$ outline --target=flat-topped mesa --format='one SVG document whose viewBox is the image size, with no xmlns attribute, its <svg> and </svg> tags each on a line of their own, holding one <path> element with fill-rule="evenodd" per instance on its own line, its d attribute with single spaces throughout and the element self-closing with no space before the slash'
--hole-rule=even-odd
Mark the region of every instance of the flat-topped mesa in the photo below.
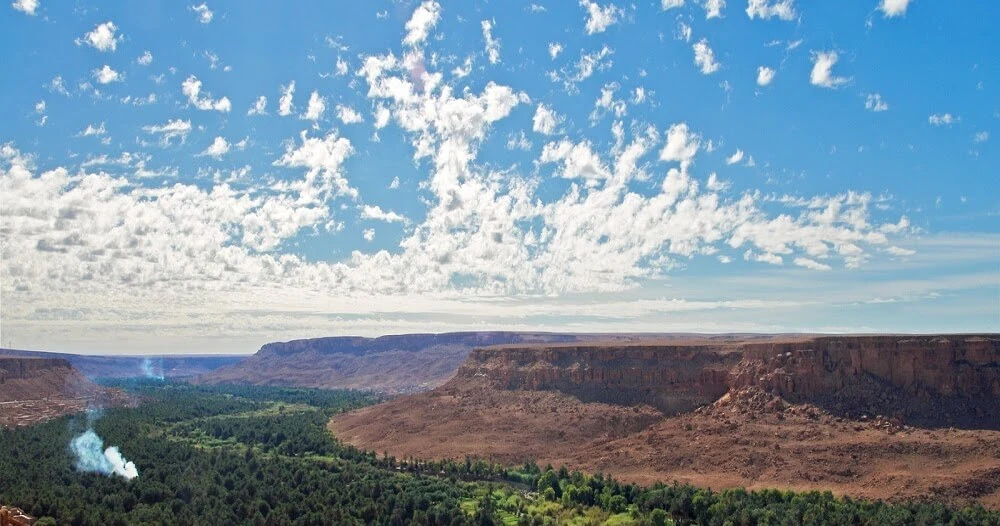
<svg viewBox="0 0 1000 526">
<path fill-rule="evenodd" d="M 508 346 L 474 350 L 458 372 L 457 378 L 485 377 L 494 387 L 511 390 L 554 390 L 575 396 L 581 400 L 622 404 L 647 404 L 669 414 L 684 412 L 714 401 L 728 390 L 729 371 L 740 361 L 742 355 L 728 344 L 695 345 L 615 344 L 594 344 L 590 345 Z"/>
<path fill-rule="evenodd" d="M 879 412 L 924 418 L 953 406 L 970 418 L 1000 419 L 996 406 L 1000 395 L 1000 335 L 904 336 L 827 336 L 763 342 L 693 342 L 685 344 L 601 344 L 511 345 L 474 350 L 459 370 L 456 381 L 482 378 L 495 388 L 510 390 L 551 390 L 573 395 L 582 400 L 626 404 L 646 403 L 668 414 L 680 413 L 713 402 L 728 391 L 754 386 L 779 395 L 791 402 L 809 402 L 847 413 Z"/>
</svg>

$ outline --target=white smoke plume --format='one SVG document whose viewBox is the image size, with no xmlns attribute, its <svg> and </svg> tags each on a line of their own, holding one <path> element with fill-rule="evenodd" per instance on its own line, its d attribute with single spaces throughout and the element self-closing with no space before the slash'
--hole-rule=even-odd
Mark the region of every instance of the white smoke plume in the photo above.
<svg viewBox="0 0 1000 526">
<path fill-rule="evenodd" d="M 153 361 L 149 358 L 144 358 L 141 364 L 142 371 L 146 378 L 160 380 L 164 380 L 162 362 L 162 358 L 158 359 L 158 363 L 155 368 Z"/>
<path fill-rule="evenodd" d="M 109 447 L 105 449 L 103 441 L 91 428 L 71 440 L 70 448 L 76 458 L 76 470 L 83 472 L 100 473 L 108 476 L 117 475 L 129 480 L 138 477 L 138 471 L 133 462 L 126 460 L 116 446 Z M 88 428 L 94 419 L 99 418 L 100 413 L 96 411 L 88 411 Z"/>
</svg>

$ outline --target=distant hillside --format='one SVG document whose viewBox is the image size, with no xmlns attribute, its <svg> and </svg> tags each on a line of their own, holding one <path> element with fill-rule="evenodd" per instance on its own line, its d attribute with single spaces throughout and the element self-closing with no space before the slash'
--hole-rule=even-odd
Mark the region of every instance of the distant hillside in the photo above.
<svg viewBox="0 0 1000 526">
<path fill-rule="evenodd" d="M 126 378 L 146 376 L 159 376 L 178 379 L 188 378 L 203 374 L 221 367 L 237 363 L 246 356 L 235 355 L 184 355 L 148 356 L 84 355 L 55 352 L 0 349 L 0 356 L 4 356 L 65 359 L 82 374 L 91 379 L 104 378 Z"/>
<path fill-rule="evenodd" d="M 65 359 L 51 358 L 7 357 L 0 356 L 0 425 L 24 425 L 61 415 L 80 411 L 91 406 L 103 407 L 126 404 L 129 400 L 121 391 L 100 387 L 81 374 Z"/>
<path fill-rule="evenodd" d="M 457 333 L 392 335 L 375 338 L 351 337 L 330 337 L 266 344 L 256 353 L 237 364 L 221 368 L 197 378 L 197 382 L 214 384 L 227 383 L 244 383 L 262 385 L 281 385 L 322 388 L 345 388 L 370 390 L 394 394 L 423 391 L 439 386 L 452 377 L 473 348 L 501 344 L 548 343 L 566 343 L 595 340 L 635 341 L 653 336 L 632 334 L 610 335 L 502 332 L 461 332 Z"/>
</svg>

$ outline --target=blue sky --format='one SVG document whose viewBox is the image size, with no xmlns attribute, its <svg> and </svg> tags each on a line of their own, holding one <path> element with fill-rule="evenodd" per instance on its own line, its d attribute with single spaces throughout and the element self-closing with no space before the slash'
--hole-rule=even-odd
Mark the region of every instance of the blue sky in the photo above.
<svg viewBox="0 0 1000 526">
<path fill-rule="evenodd" d="M 266 341 L 324 335 L 494 329 L 592 331 L 915 332 L 996 331 L 1000 325 L 1000 203 L 997 196 L 1000 43 L 992 26 L 1000 11 L 993 2 L 936 3 L 925 0 L 874 0 L 844 3 L 785 0 L 662 0 L 642 2 L 286 2 L 61 2 L 17 0 L 0 10 L 1 51 L 7 71 L 0 82 L 0 219 L 0 332 L 2 346 L 89 352 L 250 352 Z"/>
</svg>

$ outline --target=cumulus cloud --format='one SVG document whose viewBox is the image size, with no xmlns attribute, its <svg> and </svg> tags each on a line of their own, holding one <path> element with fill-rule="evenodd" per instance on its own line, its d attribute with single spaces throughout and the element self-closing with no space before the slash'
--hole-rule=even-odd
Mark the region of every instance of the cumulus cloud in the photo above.
<svg viewBox="0 0 1000 526">
<path fill-rule="evenodd" d="M 93 70 L 92 74 L 99 84 L 108 84 L 114 82 L 119 82 L 123 80 L 123 76 L 117 71 L 106 65 L 105 65 L 101 68 Z"/>
<path fill-rule="evenodd" d="M 101 122 L 97 127 L 92 124 L 88 124 L 85 129 L 78 133 L 77 136 L 82 137 L 98 136 L 102 136 L 106 134 L 105 122 Z"/>
<path fill-rule="evenodd" d="M 190 120 L 173 119 L 162 125 L 148 125 L 143 127 L 144 131 L 150 134 L 156 134 L 160 135 L 162 144 L 167 145 L 175 138 L 179 138 L 182 143 L 185 142 L 187 136 L 192 129 Z"/>
<path fill-rule="evenodd" d="M 836 51 L 828 51 L 826 52 L 816 52 L 812 53 L 813 67 L 810 74 L 810 83 L 813 85 L 830 89 L 835 89 L 849 82 L 849 78 L 833 75 L 832 70 L 833 66 L 840 60 Z"/>
<path fill-rule="evenodd" d="M 758 86 L 766 86 L 770 84 L 773 80 L 776 73 L 774 69 L 763 66 L 759 66 L 757 72 L 757 77 L 756 82 Z"/>
<path fill-rule="evenodd" d="M 885 18 L 895 17 L 904 15 L 906 12 L 909 4 L 911 0 L 881 0 L 878 9 L 882 11 Z"/>
<path fill-rule="evenodd" d="M 363 122 L 364 120 L 360 113 L 349 106 L 340 104 L 338 104 L 336 108 L 337 112 L 337 116 L 340 121 L 345 124 L 355 124 Z"/>
<path fill-rule="evenodd" d="M 874 112 L 883 112 L 889 110 L 889 105 L 884 101 L 879 93 L 866 94 L 865 106 L 866 110 Z"/>
<path fill-rule="evenodd" d="M 555 133 L 557 127 L 562 118 L 545 105 L 540 103 L 537 107 L 533 119 L 533 131 L 547 135 Z"/>
<path fill-rule="evenodd" d="M 678 123 L 671 126 L 667 131 L 667 136 L 666 143 L 660 154 L 660 159 L 664 161 L 674 161 L 684 163 L 688 163 L 692 161 L 700 146 L 700 135 L 690 131 L 687 123 Z"/>
<path fill-rule="evenodd" d="M 706 19 L 718 18 L 722 18 L 722 10 L 726 5 L 726 0 L 705 0 L 704 7 L 706 14 Z"/>
<path fill-rule="evenodd" d="M 354 198 L 358 196 L 357 190 L 352 188 L 343 170 L 343 163 L 355 150 L 349 140 L 333 132 L 322 138 L 308 136 L 306 130 L 300 133 L 301 145 L 289 144 L 283 156 L 274 162 L 275 166 L 307 168 L 307 175 L 304 180 L 288 184 L 287 188 L 298 193 L 302 202 L 324 202 L 335 196 L 346 196 Z"/>
<path fill-rule="evenodd" d="M 20 11 L 28 15 L 33 16 L 35 15 L 39 4 L 39 0 L 15 0 L 11 5 L 15 10 Z"/>
<path fill-rule="evenodd" d="M 199 22 L 203 24 L 208 24 L 213 20 L 214 14 L 212 10 L 208 7 L 206 3 L 203 3 L 197 6 L 190 6 L 189 9 L 197 14 Z"/>
<path fill-rule="evenodd" d="M 773 17 L 777 17 L 782 20 L 788 21 L 792 20 L 796 17 L 796 13 L 794 9 L 794 0 L 777 0 L 772 3 L 767 0 L 748 0 L 748 4 L 746 12 L 750 19 L 758 18 L 765 19 L 769 19 Z"/>
<path fill-rule="evenodd" d="M 610 177 L 611 172 L 594 151 L 589 140 L 577 144 L 565 139 L 559 142 L 549 143 L 544 146 L 539 161 L 541 163 L 562 163 L 562 170 L 557 174 L 561 177 L 568 179 L 584 179 L 588 185 L 596 185 L 599 181 Z"/>
<path fill-rule="evenodd" d="M 102 52 L 115 51 L 118 43 L 123 37 L 120 35 L 116 35 L 118 28 L 113 22 L 109 21 L 97 25 L 94 29 L 75 41 L 77 45 L 87 45 Z"/>
<path fill-rule="evenodd" d="M 190 75 L 186 80 L 182 82 L 182 92 L 188 99 L 189 104 L 200 110 L 207 111 L 217 111 L 227 113 L 231 111 L 232 106 L 230 101 L 226 96 L 215 100 L 211 99 L 211 94 L 206 92 L 202 98 L 202 83 L 195 75 Z"/>
<path fill-rule="evenodd" d="M 989 133 L 986 131 L 980 131 L 975 133 L 972 140 L 976 143 L 983 143 L 989 141 Z"/>
<path fill-rule="evenodd" d="M 489 20 L 483 20 L 481 23 L 483 37 L 485 44 L 485 49 L 488 59 L 491 64 L 495 64 L 499 62 L 500 58 L 500 43 L 499 39 L 494 38 L 492 34 L 493 22 Z"/>
<path fill-rule="evenodd" d="M 666 10 L 683 7 L 685 0 L 661 0 L 661 8 L 666 11 Z"/>
<path fill-rule="evenodd" d="M 960 122 L 961 118 L 953 115 L 949 113 L 942 113 L 938 114 L 933 114 L 928 117 L 928 121 L 931 125 L 938 126 L 949 126 L 955 123 Z"/>
<path fill-rule="evenodd" d="M 602 7 L 594 1 L 590 0 L 580 0 L 580 6 L 584 7 L 587 11 L 587 17 L 585 26 L 586 34 L 591 35 L 604 32 L 607 28 L 616 23 L 623 12 L 621 8 L 612 3 Z"/>
<path fill-rule="evenodd" d="M 417 7 L 409 20 L 405 25 L 406 33 L 403 43 L 408 46 L 418 46 L 424 42 L 432 29 L 436 26 L 440 18 L 441 8 L 439 3 L 433 0 L 427 0 Z"/>
<path fill-rule="evenodd" d="M 153 60 L 153 57 L 150 51 L 146 50 L 141 56 L 136 59 L 136 63 L 142 66 L 147 66 L 151 64 Z"/>
<path fill-rule="evenodd" d="M 832 270 L 830 266 L 816 261 L 812 259 L 802 257 L 798 257 L 793 260 L 793 262 L 795 265 L 806 268 L 812 270 L 816 270 L 825 271 Z"/>
<path fill-rule="evenodd" d="M 555 60 L 558 56 L 564 49 L 562 44 L 553 42 L 548 44 L 548 51 L 551 59 Z"/>
<path fill-rule="evenodd" d="M 199 156 L 208 156 L 219 160 L 230 151 L 231 146 L 228 140 L 218 135 L 214 140 L 212 144 L 199 154 Z"/>
<path fill-rule="evenodd" d="M 702 74 L 708 75 L 714 73 L 719 70 L 720 65 L 715 59 L 713 50 L 709 47 L 707 39 L 702 39 L 694 44 L 692 48 L 694 52 L 694 62 L 699 68 Z"/>
<path fill-rule="evenodd" d="M 262 95 L 258 97 L 253 106 L 248 109 L 247 114 L 248 116 L 261 115 L 267 115 L 266 109 L 268 100 L 266 96 Z"/>
<path fill-rule="evenodd" d="M 288 85 L 280 87 L 281 95 L 279 102 L 279 106 L 278 115 L 283 116 L 287 116 L 294 112 L 293 99 L 295 88 L 295 81 L 293 79 Z"/>
<path fill-rule="evenodd" d="M 581 52 L 581 58 L 574 64 L 572 69 L 562 69 L 560 73 L 550 73 L 550 78 L 554 81 L 562 81 L 566 90 L 574 93 L 577 89 L 577 84 L 589 78 L 597 71 L 605 71 L 609 69 L 614 65 L 611 57 L 615 51 L 605 45 L 600 50 L 589 53 Z"/>
<path fill-rule="evenodd" d="M 407 218 L 391 210 L 385 211 L 378 206 L 366 205 L 361 206 L 361 217 L 364 219 L 368 219 L 390 223 L 408 223 Z"/>
<path fill-rule="evenodd" d="M 730 156 L 726 159 L 726 164 L 729 165 L 737 164 L 743 160 L 745 154 L 742 149 L 737 149 L 735 153 Z"/>
<path fill-rule="evenodd" d="M 321 119 L 326 110 L 326 102 L 325 98 L 319 95 L 317 91 L 314 90 L 311 94 L 308 102 L 306 111 L 300 118 L 313 121 L 317 121 Z"/>
</svg>

